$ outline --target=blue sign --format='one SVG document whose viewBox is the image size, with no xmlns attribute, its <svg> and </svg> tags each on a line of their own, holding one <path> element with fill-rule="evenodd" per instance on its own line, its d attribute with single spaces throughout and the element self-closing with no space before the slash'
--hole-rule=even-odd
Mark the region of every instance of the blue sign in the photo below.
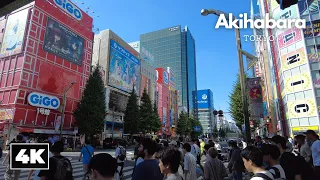
<svg viewBox="0 0 320 180">
<path fill-rule="evenodd" d="M 197 93 L 197 104 L 199 109 L 205 109 L 212 108 L 213 101 L 212 97 L 212 93 L 211 90 L 207 89 L 208 90 L 198 90 Z"/>
<path fill-rule="evenodd" d="M 264 113 L 264 117 L 267 117 L 268 116 L 268 112 L 267 103 L 265 102 L 263 102 Z"/>
<path fill-rule="evenodd" d="M 140 77 L 140 60 L 123 47 L 113 40 L 110 40 L 110 58 L 109 79 L 109 85 L 129 93 L 132 91 L 133 85 L 134 87 L 136 92 L 139 93 Z"/>
<path fill-rule="evenodd" d="M 28 98 L 28 103 L 32 106 L 45 108 L 50 109 L 58 109 L 58 108 L 60 105 L 60 101 L 57 97 L 44 94 L 35 92 L 33 92 L 29 94 L 27 100 Z"/>
<path fill-rule="evenodd" d="M 165 84 L 168 84 L 169 83 L 169 79 L 168 74 L 164 69 L 163 74 L 163 79 Z"/>
<path fill-rule="evenodd" d="M 173 124 L 173 113 L 171 109 L 170 111 L 170 126 L 174 125 Z"/>
<path fill-rule="evenodd" d="M 59 7 L 65 11 L 67 13 L 73 17 L 78 20 L 82 20 L 82 14 L 80 9 L 78 8 L 68 0 L 54 0 L 54 3 Z"/>
<path fill-rule="evenodd" d="M 194 129 L 195 132 L 200 132 L 201 131 L 201 127 L 199 126 L 195 126 Z"/>
</svg>

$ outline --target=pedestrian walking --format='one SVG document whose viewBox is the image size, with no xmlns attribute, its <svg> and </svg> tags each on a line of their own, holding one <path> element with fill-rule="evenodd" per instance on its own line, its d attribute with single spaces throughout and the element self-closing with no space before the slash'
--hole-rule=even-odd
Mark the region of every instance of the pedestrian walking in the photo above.
<svg viewBox="0 0 320 180">
<path fill-rule="evenodd" d="M 231 149 L 229 157 L 230 157 L 230 160 L 228 164 L 228 168 L 230 173 L 232 173 L 233 179 L 236 180 L 242 180 L 242 174 L 244 171 L 244 164 L 241 157 L 241 149 L 237 146 L 237 142 L 233 141 L 231 141 L 230 140 L 229 145 L 232 149 Z"/>
<path fill-rule="evenodd" d="M 191 153 L 191 148 L 192 146 L 188 143 L 186 143 L 183 145 L 184 161 L 183 167 L 185 180 L 197 180 L 197 175 L 196 171 L 197 167 L 196 158 Z"/>
<path fill-rule="evenodd" d="M 11 170 L 10 167 L 10 144 L 8 146 L 8 152 L 4 159 L 2 163 L 3 166 L 7 160 L 8 162 L 8 164 L 4 174 L 4 179 L 7 180 L 18 180 L 20 176 L 21 170 Z M 13 141 L 11 143 L 23 143 L 23 135 L 20 134 L 16 136 L 17 142 L 14 138 Z"/>
<path fill-rule="evenodd" d="M 118 180 L 122 179 L 123 175 L 123 170 L 124 164 L 126 157 L 126 149 L 119 143 L 121 142 L 117 142 L 117 147 L 115 153 L 115 158 L 116 156 L 118 166 L 117 167 L 116 178 L 114 179 Z"/>
<path fill-rule="evenodd" d="M 91 180 L 114 180 L 114 178 L 117 168 L 117 160 L 110 155 L 111 154 L 103 153 L 99 153 L 101 154 L 94 155 L 91 160 L 88 167 Z"/>
<path fill-rule="evenodd" d="M 145 153 L 145 157 L 143 162 L 142 162 L 137 166 L 136 167 L 133 175 L 132 180 L 163 180 L 163 176 L 161 173 L 159 166 L 159 162 L 154 156 L 154 155 L 157 150 L 157 143 L 151 139 L 149 138 L 147 138 L 142 141 L 143 151 Z"/>
<path fill-rule="evenodd" d="M 251 172 L 255 175 L 249 180 L 274 180 L 273 175 L 268 171 L 263 168 L 263 155 L 261 151 L 256 147 L 254 146 L 248 146 L 241 152 L 241 156 L 243 160 L 245 168 L 246 168 L 248 172 Z"/>
<path fill-rule="evenodd" d="M 320 141 L 318 136 L 313 130 L 309 130 L 306 132 L 307 138 L 308 140 L 312 141 L 311 152 L 312 150 L 312 155 L 314 170 L 314 179 L 320 179 Z"/>
<path fill-rule="evenodd" d="M 94 148 L 90 145 L 90 141 L 87 139 L 86 138 L 84 146 L 81 150 L 79 157 L 79 163 L 82 159 L 83 169 L 84 173 L 85 171 L 84 179 L 86 179 L 88 170 L 88 168 L 90 161 L 94 154 Z"/>
<path fill-rule="evenodd" d="M 269 166 L 265 168 L 270 172 L 271 172 L 274 177 L 274 179 L 281 180 L 279 179 L 285 180 L 286 178 L 285 172 L 278 160 L 280 156 L 280 152 L 277 146 L 269 144 L 263 144 L 262 147 L 261 151 L 262 151 L 264 163 L 265 163 Z"/>
<path fill-rule="evenodd" d="M 72 180 L 73 178 L 73 170 L 72 165 L 69 159 L 61 155 L 61 151 L 62 153 L 64 149 L 64 143 L 61 141 L 57 141 L 52 145 L 50 150 L 53 155 L 53 157 L 49 158 L 49 170 L 41 170 L 38 175 L 41 179 L 60 180 Z"/>
<path fill-rule="evenodd" d="M 210 147 L 208 151 L 208 155 L 206 161 L 204 165 L 204 179 L 207 180 L 213 180 L 211 179 L 218 180 L 222 180 L 223 178 L 228 176 L 226 169 L 222 161 L 221 161 L 217 158 L 218 156 L 218 152 L 214 147 Z"/>
<path fill-rule="evenodd" d="M 163 173 L 165 177 L 164 180 L 183 180 L 182 176 L 180 175 L 178 171 L 179 169 L 181 158 L 181 152 L 177 149 L 173 147 L 169 147 L 171 148 L 167 149 L 160 153 L 159 165 L 161 173 Z"/>
</svg>

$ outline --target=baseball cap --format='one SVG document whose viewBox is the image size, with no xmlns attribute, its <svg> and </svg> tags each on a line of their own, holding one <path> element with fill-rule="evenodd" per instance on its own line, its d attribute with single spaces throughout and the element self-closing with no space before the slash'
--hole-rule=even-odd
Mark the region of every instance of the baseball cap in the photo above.
<svg viewBox="0 0 320 180">
<path fill-rule="evenodd" d="M 311 130 L 307 130 L 304 134 L 308 134 L 316 136 L 316 135 L 315 131 Z"/>
</svg>

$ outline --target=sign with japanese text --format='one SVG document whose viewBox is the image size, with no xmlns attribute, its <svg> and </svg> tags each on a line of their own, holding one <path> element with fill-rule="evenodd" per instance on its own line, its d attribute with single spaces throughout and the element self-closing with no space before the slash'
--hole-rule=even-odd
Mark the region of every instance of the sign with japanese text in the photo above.
<svg viewBox="0 0 320 180">
<path fill-rule="evenodd" d="M 264 113 L 263 104 L 263 100 L 261 82 L 261 78 L 259 77 L 255 77 L 257 78 L 247 78 L 247 86 L 249 97 L 250 116 L 252 118 L 263 118 Z"/>
<path fill-rule="evenodd" d="M 282 71 L 285 71 L 307 63 L 307 56 L 305 52 L 305 48 L 303 47 L 298 49 L 297 49 L 287 54 L 281 56 L 281 67 Z"/>
<path fill-rule="evenodd" d="M 304 99 L 302 100 L 294 101 L 286 103 L 288 104 L 288 118 L 297 118 L 310 117 L 317 116 L 317 107 L 314 99 Z"/>
<path fill-rule="evenodd" d="M 292 29 L 286 31 L 282 33 L 277 36 L 279 49 L 282 49 L 291 45 L 297 42 L 302 40 L 302 33 L 301 29 L 296 28 L 292 28 Z"/>
</svg>

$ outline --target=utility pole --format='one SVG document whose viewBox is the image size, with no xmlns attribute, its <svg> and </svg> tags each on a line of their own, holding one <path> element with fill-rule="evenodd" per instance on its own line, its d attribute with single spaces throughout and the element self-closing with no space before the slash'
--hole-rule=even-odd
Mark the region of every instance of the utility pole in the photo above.
<svg viewBox="0 0 320 180">
<path fill-rule="evenodd" d="M 66 99 L 66 94 L 71 87 L 76 83 L 76 81 L 72 81 L 74 82 L 71 82 L 69 86 L 64 90 L 63 97 L 63 101 L 62 114 L 60 128 L 60 140 L 62 139 L 62 135 L 64 120 L 65 115 Z"/>
<path fill-rule="evenodd" d="M 246 82 L 244 68 L 242 53 L 242 48 L 240 36 L 240 29 L 238 28 L 235 29 L 236 36 L 236 40 L 238 57 L 240 73 L 239 72 L 240 76 L 241 94 L 242 98 L 243 112 L 244 120 L 246 131 L 246 140 L 248 143 L 251 138 L 250 127 L 249 119 L 248 106 L 247 99 Z M 237 24 L 238 26 L 238 21 Z"/>
</svg>

